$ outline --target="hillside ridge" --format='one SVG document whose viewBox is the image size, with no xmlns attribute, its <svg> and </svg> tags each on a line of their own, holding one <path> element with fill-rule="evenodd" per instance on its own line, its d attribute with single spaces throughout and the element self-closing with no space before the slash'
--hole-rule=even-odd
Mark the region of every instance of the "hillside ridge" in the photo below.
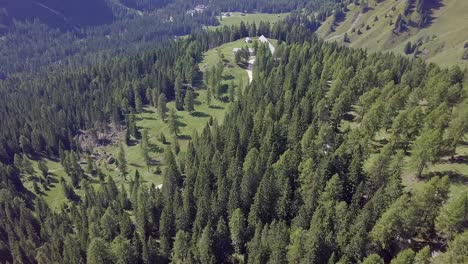
<svg viewBox="0 0 468 264">
<path fill-rule="evenodd" d="M 368 7 L 361 5 L 349 4 L 341 18 L 333 14 L 323 23 L 317 32 L 319 36 L 328 41 L 334 41 L 355 48 L 364 48 L 370 51 L 391 51 L 411 57 L 420 58 L 428 62 L 432 62 L 445 67 L 453 65 L 458 65 L 464 68 L 468 67 L 468 49 L 466 44 L 468 40 L 468 2 L 461 0 L 442 0 L 416 1 L 426 3 L 427 18 L 423 19 L 417 10 L 415 1 L 405 0 L 392 1 L 388 0 L 381 1 L 370 1 Z"/>
</svg>

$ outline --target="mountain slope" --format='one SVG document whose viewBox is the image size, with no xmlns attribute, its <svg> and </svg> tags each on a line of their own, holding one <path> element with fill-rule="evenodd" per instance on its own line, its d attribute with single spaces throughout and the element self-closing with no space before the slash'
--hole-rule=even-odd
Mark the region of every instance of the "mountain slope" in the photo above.
<svg viewBox="0 0 468 264">
<path fill-rule="evenodd" d="M 33 20 L 37 19 L 44 23 L 54 27 L 66 28 L 104 24 L 112 22 L 114 18 L 114 16 L 111 9 L 104 0 L 72 0 L 64 2 L 55 0 L 6 0 L 0 4 L 0 9 L 4 8 L 10 19 L 23 20 Z"/>
<path fill-rule="evenodd" d="M 372 51 L 393 51 L 398 53 L 405 54 L 405 47 L 411 42 L 411 50 L 407 50 L 408 56 L 417 57 L 445 66 L 457 64 L 463 67 L 468 67 L 468 60 L 463 60 L 463 55 L 467 52 L 464 46 L 468 39 L 468 2 L 463 0 L 438 0 L 416 1 L 403 0 L 384 0 L 379 3 L 372 1 L 367 8 L 353 4 L 349 5 L 341 20 L 332 16 L 327 19 L 318 31 L 319 35 L 329 41 L 336 41 L 357 48 L 366 48 Z M 424 23 L 420 22 L 422 20 L 417 10 L 417 2 L 426 2 L 427 10 L 427 19 Z M 402 23 L 397 23 L 400 14 Z M 343 39 L 347 34 L 347 42 Z M 400 30 L 395 29 L 401 24 Z"/>
</svg>

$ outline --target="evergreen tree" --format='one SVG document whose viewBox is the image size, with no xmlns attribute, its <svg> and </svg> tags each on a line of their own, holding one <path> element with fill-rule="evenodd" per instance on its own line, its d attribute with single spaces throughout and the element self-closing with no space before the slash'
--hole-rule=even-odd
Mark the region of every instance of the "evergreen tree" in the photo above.
<svg viewBox="0 0 468 264">
<path fill-rule="evenodd" d="M 466 246 L 468 243 L 468 231 L 464 231 L 463 233 L 457 235 L 453 240 L 448 243 L 448 247 L 446 253 L 440 258 L 442 258 L 442 262 L 447 263 L 465 263 L 468 259 L 468 254 L 466 250 Z"/>
<path fill-rule="evenodd" d="M 213 247 L 213 236 L 210 224 L 209 222 L 204 229 L 197 244 L 197 246 L 200 262 L 209 264 L 212 263 L 216 263 L 216 260 L 214 256 Z"/>
<path fill-rule="evenodd" d="M 212 96 L 210 87 L 207 87 L 206 98 L 206 100 L 208 107 L 211 107 L 211 98 Z"/>
<path fill-rule="evenodd" d="M 214 252 L 216 259 L 220 262 L 225 262 L 228 258 L 232 252 L 232 248 L 230 236 L 228 227 L 226 224 L 225 220 L 221 217 L 218 221 L 215 233 L 214 234 L 214 246 L 213 244 Z"/>
<path fill-rule="evenodd" d="M 468 220 L 468 193 L 464 193 L 457 197 L 448 201 L 448 203 L 443 206 L 437 218 L 436 223 L 436 229 L 449 240 L 450 240 L 458 233 L 462 232 L 465 227 Z"/>
<path fill-rule="evenodd" d="M 48 167 L 45 161 L 41 159 L 40 161 L 39 159 L 38 165 L 38 169 L 40 170 L 43 177 L 45 179 L 47 178 L 49 169 L 48 168 Z"/>
<path fill-rule="evenodd" d="M 191 113 L 194 111 L 194 100 L 192 91 L 189 89 L 188 89 L 185 96 L 184 102 L 184 106 L 185 110 Z"/>
<path fill-rule="evenodd" d="M 235 86 L 233 81 L 231 81 L 228 87 L 229 100 L 230 102 L 234 102 L 235 100 Z"/>
<path fill-rule="evenodd" d="M 165 94 L 163 93 L 159 96 L 158 101 L 158 110 L 161 120 L 165 121 L 166 119 L 167 108 L 166 103 L 167 105 L 167 99 Z"/>
<path fill-rule="evenodd" d="M 429 162 L 435 162 L 439 154 L 438 152 L 440 148 L 441 140 L 441 133 L 436 130 L 428 130 L 422 132 L 420 136 L 418 137 L 414 143 L 412 156 L 412 160 L 415 167 L 417 171 L 416 174 L 419 177 L 421 177 L 423 170 L 427 167 Z"/>
<path fill-rule="evenodd" d="M 172 263 L 179 264 L 186 263 L 186 262 L 188 258 L 190 247 L 190 235 L 186 232 L 182 230 L 179 230 L 176 235 L 174 245 L 171 256 L 172 260 Z"/>
<path fill-rule="evenodd" d="M 363 264 L 383 264 L 384 262 L 384 260 L 377 254 L 373 253 L 364 259 Z"/>
<path fill-rule="evenodd" d="M 140 95 L 137 91 L 137 93 L 135 93 L 135 109 L 137 113 L 141 113 L 139 114 L 141 115 L 143 111 L 142 106 L 142 100 Z"/>
<path fill-rule="evenodd" d="M 117 157 L 118 167 L 122 175 L 123 179 L 126 179 L 127 171 L 127 163 L 125 151 L 123 145 L 124 144 L 120 144 L 118 156 Z"/>
<path fill-rule="evenodd" d="M 236 208 L 233 212 L 230 218 L 229 225 L 231 240 L 236 253 L 238 254 L 242 254 L 244 249 L 245 237 L 245 232 L 246 228 L 245 223 L 245 218 L 240 208 Z"/>
<path fill-rule="evenodd" d="M 115 257 L 116 261 L 116 263 L 123 264 L 127 264 L 136 263 L 137 261 L 137 257 L 135 254 L 136 252 L 132 250 L 132 248 L 131 241 L 122 237 L 123 236 L 117 236 L 112 242 L 111 244 L 111 248 L 112 252 Z"/>
<path fill-rule="evenodd" d="M 430 249 L 429 246 L 426 246 L 420 250 L 415 256 L 414 260 L 414 264 L 429 264 L 432 256 L 431 255 Z"/>
<path fill-rule="evenodd" d="M 144 129 L 142 134 L 142 138 L 140 143 L 141 151 L 143 158 L 148 169 L 148 171 L 150 166 L 151 160 L 149 154 L 149 140 L 148 129 Z"/>
<path fill-rule="evenodd" d="M 177 115 L 175 109 L 171 108 L 170 112 L 169 117 L 168 123 L 169 129 L 171 133 L 172 134 L 176 136 L 180 133 L 179 126 L 177 118 Z"/>
<path fill-rule="evenodd" d="M 407 249 L 402 251 L 393 259 L 392 258 L 391 264 L 410 264 L 414 263 L 414 259 L 415 255 L 414 251 L 411 249 Z"/>
<path fill-rule="evenodd" d="M 105 264 L 109 264 L 114 263 L 115 259 L 113 253 L 110 248 L 109 244 L 104 240 L 101 238 L 96 238 L 92 239 L 87 249 L 87 263 L 94 264 L 100 264 L 104 263 Z"/>
<path fill-rule="evenodd" d="M 404 51 L 405 55 L 406 53 L 407 55 L 412 53 L 412 45 L 410 41 L 408 41 L 405 46 Z"/>
<path fill-rule="evenodd" d="M 176 108 L 177 110 L 181 110 L 183 109 L 184 101 L 182 93 L 182 79 L 178 76 L 175 81 L 175 88 L 174 86 L 175 94 L 175 102 Z"/>
</svg>

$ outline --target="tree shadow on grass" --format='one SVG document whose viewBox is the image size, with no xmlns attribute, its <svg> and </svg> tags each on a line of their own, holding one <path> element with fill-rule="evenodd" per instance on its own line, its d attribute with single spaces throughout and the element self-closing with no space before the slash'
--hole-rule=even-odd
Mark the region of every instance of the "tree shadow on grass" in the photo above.
<svg viewBox="0 0 468 264">
<path fill-rule="evenodd" d="M 178 135 L 178 139 L 181 140 L 191 140 L 192 139 L 191 136 L 187 135 Z"/>
<path fill-rule="evenodd" d="M 48 182 L 49 180 L 49 185 L 52 183 L 58 183 L 59 181 L 55 178 L 57 175 L 51 172 L 49 173 Z M 56 176 L 54 177 L 49 177 L 51 176 Z"/>
<path fill-rule="evenodd" d="M 163 149 L 156 144 L 150 144 L 149 147 L 150 152 L 157 153 L 162 153 L 163 151 Z"/>
<path fill-rule="evenodd" d="M 88 179 L 89 183 L 93 184 L 97 184 L 100 183 L 100 180 L 97 178 L 93 176 L 94 177 L 88 177 Z"/>
<path fill-rule="evenodd" d="M 429 180 L 430 179 L 437 176 L 440 177 L 448 176 L 450 182 L 452 183 L 467 184 L 468 182 L 468 176 L 462 174 L 456 171 L 451 170 L 449 171 L 440 171 L 428 172 L 424 174 L 422 178 L 425 179 Z"/>
<path fill-rule="evenodd" d="M 131 164 L 131 166 L 139 168 L 143 168 L 144 167 L 135 163 L 129 163 L 130 166 Z"/>
<path fill-rule="evenodd" d="M 161 161 L 156 159 L 151 159 L 150 162 L 150 166 L 154 166 L 161 165 Z"/>
<path fill-rule="evenodd" d="M 343 120 L 351 122 L 353 122 L 355 118 L 355 116 L 349 113 L 345 113 L 342 118 L 343 118 Z"/>
<path fill-rule="evenodd" d="M 149 114 L 154 113 L 154 111 L 150 109 L 146 108 L 143 108 L 143 113 Z"/>
<path fill-rule="evenodd" d="M 138 144 L 138 140 L 134 140 L 133 139 L 129 140 L 129 141 L 127 145 L 129 147 L 136 146 Z"/>
<path fill-rule="evenodd" d="M 224 107 L 220 106 L 209 106 L 210 109 L 216 109 L 221 110 L 226 109 Z"/>
<path fill-rule="evenodd" d="M 441 163 L 448 164 L 468 164 L 468 155 L 457 155 L 459 156 L 455 156 L 452 158 L 445 159 L 441 160 Z"/>
<path fill-rule="evenodd" d="M 176 122 L 179 128 L 180 127 L 186 127 L 187 125 L 187 124 L 182 122 L 178 120 Z"/>
<path fill-rule="evenodd" d="M 204 118 L 210 117 L 210 115 L 203 112 L 197 111 L 194 112 L 193 111 L 191 115 L 195 117 Z"/>
<path fill-rule="evenodd" d="M 233 80 L 234 78 L 235 77 L 231 74 L 223 76 L 223 79 L 227 81 L 229 80 Z"/>
</svg>

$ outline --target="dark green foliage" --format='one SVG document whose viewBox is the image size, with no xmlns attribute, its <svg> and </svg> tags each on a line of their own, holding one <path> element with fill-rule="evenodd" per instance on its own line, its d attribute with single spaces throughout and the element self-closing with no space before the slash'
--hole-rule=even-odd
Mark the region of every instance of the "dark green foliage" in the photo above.
<svg viewBox="0 0 468 264">
<path fill-rule="evenodd" d="M 149 169 L 151 161 L 149 154 L 149 148 L 150 148 L 149 144 L 149 139 L 148 130 L 146 129 L 144 129 L 142 134 L 142 138 L 140 144 L 141 152 L 146 165 L 148 168 Z"/>
<path fill-rule="evenodd" d="M 468 49 L 465 49 L 462 57 L 463 60 L 468 60 Z"/>
<path fill-rule="evenodd" d="M 175 81 L 190 83 L 191 74 L 180 61 L 199 61 L 201 52 L 241 34 L 240 28 L 228 28 L 210 33 L 204 31 L 174 43 L 173 50 L 164 49 L 111 67 L 106 64 L 79 73 L 59 74 L 42 84 L 7 86 L 0 93 L 7 95 L 4 107 L 19 112 L 10 102 L 16 95 L 26 100 L 25 92 L 46 94 L 16 121 L 8 120 L 14 113 L 3 111 L 7 129 L 1 132 L 1 160 L 14 166 L 0 165 L 0 219 L 0 230 L 6 230 L 0 238 L 1 260 L 11 262 L 63 263 L 68 261 L 96 263 L 167 263 L 281 263 L 388 263 L 427 262 L 429 247 L 419 251 L 419 245 L 437 240 L 446 252 L 443 256 L 447 263 L 462 263 L 466 258 L 464 224 L 466 199 L 447 202 L 449 194 L 449 178 L 434 177 L 417 189 L 403 190 L 401 180 L 405 152 L 410 150 L 423 178 L 425 166 L 438 158 L 442 150 L 456 147 L 466 126 L 463 120 L 463 72 L 459 69 L 443 69 L 399 56 L 365 52 L 319 41 L 310 31 L 313 22 L 292 17 L 271 27 L 263 23 L 255 29 L 281 41 L 274 56 L 263 45 L 258 48 L 255 80 L 246 88 L 239 84 L 237 98 L 232 103 L 222 125 L 213 117 L 200 134 L 193 135 L 185 152 L 178 153 L 177 144 L 165 149 L 161 189 L 144 182 L 137 171 L 125 181 L 112 178 L 96 183 L 84 173 L 79 165 L 79 147 L 73 139 L 78 130 L 106 123 L 113 115 L 118 126 L 127 116 L 128 130 L 136 130 L 134 112 L 138 110 L 137 93 L 143 105 L 151 102 L 146 88 L 158 86 L 158 97 L 167 95 L 167 100 L 179 100 L 185 91 L 174 91 Z M 22 186 L 22 178 L 34 173 L 27 161 L 36 154 L 58 154 L 71 182 L 60 181 L 66 196 L 72 201 L 55 211 L 48 209 L 41 197 L 35 197 Z M 208 71 L 205 82 L 216 98 L 220 98 L 219 83 L 223 65 Z M 176 144 L 178 126 L 176 109 L 171 109 L 168 122 Z M 119 166 L 125 165 L 125 153 L 122 145 L 118 159 Z M 382 131 L 388 132 L 387 141 L 377 141 L 375 136 Z M 147 131 L 142 131 L 142 150 L 149 144 Z M 57 124 L 40 120 L 38 113 L 55 120 Z M 63 83 L 71 83 L 67 90 L 53 91 Z M 126 184 L 119 189 L 114 181 Z M 245 31 L 250 32 L 254 27 L 246 26 Z M 29 121 L 19 127 L 20 120 Z"/>
<path fill-rule="evenodd" d="M 405 46 L 404 51 L 405 55 L 406 53 L 407 55 L 412 53 L 413 52 L 413 48 L 411 43 L 412 42 L 408 41 Z"/>
<path fill-rule="evenodd" d="M 167 107 L 166 102 L 167 104 L 167 99 L 164 93 L 163 93 L 159 96 L 158 101 L 158 111 L 161 119 L 164 121 L 166 120 Z"/>
<path fill-rule="evenodd" d="M 87 251 L 87 263 L 94 264 L 102 263 L 109 264 L 114 262 L 114 257 L 113 253 L 110 248 L 110 245 L 106 241 L 101 238 L 94 238 L 89 245 Z"/>
<path fill-rule="evenodd" d="M 172 107 L 169 114 L 168 123 L 169 129 L 171 133 L 172 134 L 176 136 L 180 133 L 177 114 L 175 109 L 173 108 Z"/>
<path fill-rule="evenodd" d="M 466 246 L 468 242 L 468 231 L 464 231 L 464 232 L 458 235 L 454 238 L 454 240 L 449 243 L 447 251 L 442 257 L 442 261 L 448 263 L 463 263 L 467 261 L 468 259 L 468 254 L 466 250 Z"/>
<path fill-rule="evenodd" d="M 194 97 L 193 93 L 189 88 L 186 92 L 186 94 L 184 100 L 184 109 L 190 113 L 192 113 L 194 110 Z"/>
<path fill-rule="evenodd" d="M 125 178 L 127 174 L 127 163 L 125 151 L 123 144 L 120 144 L 119 151 L 117 158 L 118 167 L 123 178 L 125 179 Z"/>
</svg>

